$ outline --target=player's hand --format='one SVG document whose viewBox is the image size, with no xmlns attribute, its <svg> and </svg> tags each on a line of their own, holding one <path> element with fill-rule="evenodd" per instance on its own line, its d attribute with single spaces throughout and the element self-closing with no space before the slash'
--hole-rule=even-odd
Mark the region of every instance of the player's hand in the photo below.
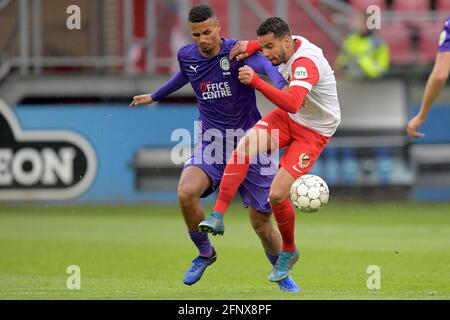
<svg viewBox="0 0 450 320">
<path fill-rule="evenodd" d="M 233 60 L 235 57 L 237 61 L 239 61 L 243 60 L 249 56 L 249 55 L 250 54 L 246 53 L 247 49 L 248 41 L 238 41 L 235 45 L 230 52 L 230 60 Z"/>
<path fill-rule="evenodd" d="M 239 67 L 239 71 L 238 78 L 243 84 L 250 85 L 251 82 L 255 74 L 254 70 L 250 67 L 246 65 L 240 68 Z"/>
<path fill-rule="evenodd" d="M 302 103 L 301 108 L 306 109 L 304 108 L 308 108 L 309 104 L 307 98 L 306 100 L 306 96 Z"/>
<path fill-rule="evenodd" d="M 425 121 L 425 119 L 420 117 L 418 116 L 420 115 L 417 115 L 411 119 L 408 123 L 406 130 L 409 136 L 415 138 L 421 138 L 425 136 L 425 134 L 416 131 Z"/>
<path fill-rule="evenodd" d="M 143 95 L 134 96 L 133 99 L 134 100 L 130 103 L 129 107 L 142 105 L 145 104 L 149 104 L 153 103 L 153 100 L 151 95 L 149 94 L 147 94 Z"/>
</svg>

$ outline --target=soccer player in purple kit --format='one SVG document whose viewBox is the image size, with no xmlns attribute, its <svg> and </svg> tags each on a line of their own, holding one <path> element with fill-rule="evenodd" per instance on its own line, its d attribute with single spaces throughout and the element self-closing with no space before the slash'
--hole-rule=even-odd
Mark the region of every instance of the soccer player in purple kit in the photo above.
<svg viewBox="0 0 450 320">
<path fill-rule="evenodd" d="M 260 54 L 254 55 L 243 61 L 229 60 L 229 55 L 237 40 L 220 38 L 220 23 L 211 7 L 207 5 L 198 5 L 191 9 L 189 15 L 189 26 L 194 43 L 185 46 L 178 51 L 180 70 L 174 74 L 172 78 L 154 93 L 150 94 L 135 96 L 130 106 L 135 105 L 150 104 L 179 89 L 190 82 L 198 100 L 202 135 L 209 130 L 219 131 L 226 138 L 229 130 L 235 131 L 241 129 L 243 133 L 252 127 L 262 118 L 256 106 L 256 97 L 254 89 L 241 83 L 238 78 L 239 68 L 249 64 L 258 73 L 267 75 L 274 84 L 280 89 L 284 88 L 287 84 L 276 68 Z M 191 239 L 199 251 L 199 256 L 194 259 L 192 265 L 186 273 L 183 280 L 186 285 L 191 285 L 199 281 L 207 267 L 216 261 L 217 255 L 207 235 L 199 232 L 198 224 L 205 219 L 204 211 L 199 199 L 211 194 L 219 187 L 228 158 L 227 150 L 231 154 L 237 144 L 233 137 L 230 147 L 226 145 L 229 140 L 200 141 L 194 148 L 193 156 L 186 162 L 180 178 L 178 189 L 178 198 L 185 222 Z M 268 201 L 270 186 L 277 170 L 275 164 L 265 155 L 261 155 L 259 162 L 251 165 L 248 176 L 239 189 L 245 207 L 248 207 L 251 224 L 260 239 L 268 259 L 274 266 L 281 250 L 281 236 L 271 221 L 271 209 Z M 290 276 L 278 282 L 281 292 L 299 292 L 299 287 Z M 204 160 L 205 149 L 211 150 L 211 144 L 216 144 L 213 149 L 227 155 L 218 163 Z M 262 174 L 263 170 L 272 172 L 269 174 Z M 215 154 L 214 159 L 219 158 Z"/>
<path fill-rule="evenodd" d="M 409 136 L 415 138 L 422 138 L 425 134 L 417 132 L 418 128 L 425 122 L 428 113 L 436 99 L 447 82 L 450 70 L 450 16 L 446 21 L 439 38 L 439 44 L 438 51 L 432 72 L 429 77 L 424 92 L 422 104 L 419 113 L 409 121 L 406 129 Z"/>
</svg>

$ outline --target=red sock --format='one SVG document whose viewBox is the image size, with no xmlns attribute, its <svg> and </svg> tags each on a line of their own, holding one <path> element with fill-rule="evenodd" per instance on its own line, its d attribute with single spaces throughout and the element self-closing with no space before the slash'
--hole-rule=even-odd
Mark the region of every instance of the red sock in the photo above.
<svg viewBox="0 0 450 320">
<path fill-rule="evenodd" d="M 221 183 L 219 192 L 214 209 L 214 211 L 221 213 L 224 216 L 237 191 L 239 187 L 245 178 L 247 174 L 249 167 L 250 162 L 249 157 L 239 156 L 234 150 L 225 168 Z"/>
<path fill-rule="evenodd" d="M 295 211 L 290 201 L 287 197 L 282 203 L 275 205 L 271 204 L 272 210 L 278 225 L 278 228 L 281 234 L 282 240 L 282 250 L 291 252 L 295 251 L 296 248 L 294 236 L 295 224 Z"/>
</svg>

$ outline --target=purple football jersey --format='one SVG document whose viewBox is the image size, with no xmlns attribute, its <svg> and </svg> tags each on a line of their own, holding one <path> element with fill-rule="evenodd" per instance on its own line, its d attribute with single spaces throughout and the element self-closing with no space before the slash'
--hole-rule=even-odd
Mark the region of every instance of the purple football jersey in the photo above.
<svg viewBox="0 0 450 320">
<path fill-rule="evenodd" d="M 178 57 L 181 71 L 189 81 L 195 93 L 199 106 L 200 119 L 203 132 L 209 129 L 216 129 L 224 133 L 228 129 L 241 129 L 245 131 L 251 128 L 261 117 L 256 104 L 255 90 L 249 86 L 242 84 L 238 78 L 238 69 L 245 65 L 246 61 L 229 60 L 229 53 L 238 40 L 223 39 L 223 44 L 220 53 L 211 58 L 206 58 L 201 55 L 196 44 L 191 44 L 186 46 L 179 50 Z M 268 62 L 265 58 L 261 56 L 261 60 Z M 281 75 L 278 76 L 282 79 Z"/>
<path fill-rule="evenodd" d="M 196 44 L 190 44 L 179 50 L 178 57 L 181 75 L 175 75 L 172 85 L 174 88 L 189 81 L 195 93 L 199 107 L 199 118 L 201 125 L 201 139 L 195 146 L 193 156 L 186 162 L 185 167 L 196 166 L 208 174 L 212 182 L 210 187 L 201 197 L 206 197 L 219 187 L 227 160 L 231 152 L 236 146 L 237 142 L 244 132 L 253 127 L 262 117 L 257 107 L 255 91 L 252 87 L 242 84 L 238 78 L 239 68 L 247 65 L 253 68 L 255 72 L 267 75 L 278 88 L 282 88 L 286 83 L 276 67 L 272 66 L 270 62 L 260 54 L 256 54 L 242 61 L 229 60 L 229 53 L 238 40 L 223 39 L 223 44 L 219 53 L 214 57 L 206 58 L 201 55 Z M 268 200 L 270 186 L 277 169 L 277 162 L 263 153 L 258 155 L 255 162 L 251 164 L 246 178 L 238 189 L 245 207 L 250 206 L 261 212 L 272 212 Z M 220 132 L 223 136 L 222 140 L 215 137 L 211 140 L 207 132 Z M 229 140 L 228 137 L 235 136 L 238 131 L 243 133 L 238 137 Z M 159 99 L 160 91 L 155 95 Z"/>
<path fill-rule="evenodd" d="M 439 51 L 441 52 L 450 51 L 450 16 L 445 23 L 444 27 L 440 35 L 439 40 Z"/>
</svg>

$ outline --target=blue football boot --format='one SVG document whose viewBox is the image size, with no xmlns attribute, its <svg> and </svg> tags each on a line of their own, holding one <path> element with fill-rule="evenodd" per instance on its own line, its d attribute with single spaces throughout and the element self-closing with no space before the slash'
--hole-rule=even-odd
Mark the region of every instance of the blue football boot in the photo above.
<svg viewBox="0 0 450 320">
<path fill-rule="evenodd" d="M 210 215 L 207 220 L 201 222 L 198 227 L 199 227 L 199 231 L 203 233 L 210 233 L 213 235 L 218 235 L 216 234 L 223 235 L 225 230 L 225 229 L 223 221 L 223 217 L 220 213 L 213 211 Z"/>
<path fill-rule="evenodd" d="M 269 275 L 268 280 L 272 282 L 278 282 L 288 277 L 289 273 L 293 266 L 298 260 L 299 254 L 297 250 L 293 252 L 282 251 L 279 255 L 279 258 L 274 266 L 272 271 Z"/>
<path fill-rule="evenodd" d="M 217 255 L 214 249 L 213 247 L 213 254 L 212 256 L 208 258 L 199 256 L 197 257 L 192 261 L 193 263 L 189 270 L 186 273 L 183 280 L 184 284 L 189 285 L 190 285 L 194 284 L 200 280 L 206 268 L 215 262 L 217 258 Z"/>
<path fill-rule="evenodd" d="M 279 287 L 282 292 L 290 292 L 295 293 L 300 292 L 301 289 L 300 288 L 296 283 L 291 276 L 289 276 L 283 279 L 278 282 L 277 283 Z"/>
</svg>

